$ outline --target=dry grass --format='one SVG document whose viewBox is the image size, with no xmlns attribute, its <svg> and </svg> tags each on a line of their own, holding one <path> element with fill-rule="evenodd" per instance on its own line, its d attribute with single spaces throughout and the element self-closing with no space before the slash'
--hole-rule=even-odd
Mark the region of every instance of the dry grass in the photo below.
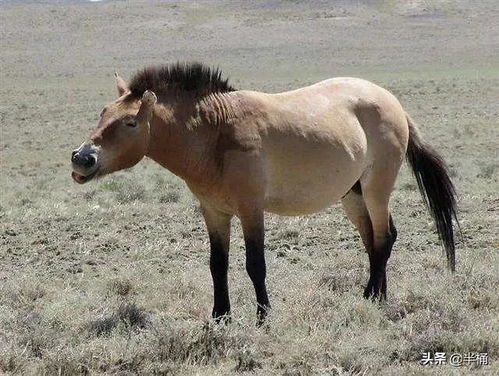
<svg viewBox="0 0 499 376">
<path fill-rule="evenodd" d="M 197 372 L 223 374 L 250 371 L 265 374 L 329 374 L 396 373 L 401 369 L 421 372 L 417 365 L 423 351 L 471 352 L 475 351 L 486 352 L 494 359 L 498 353 L 497 314 L 498 300 L 496 292 L 498 277 L 484 266 L 475 267 L 473 273 L 463 271 L 472 267 L 465 262 L 455 277 L 429 271 L 418 280 L 411 280 L 418 272 L 417 268 L 404 267 L 404 275 L 398 275 L 400 260 L 392 266 L 392 293 L 387 303 L 380 305 L 361 299 L 358 281 L 365 277 L 364 255 L 344 251 L 330 261 L 334 266 L 334 276 L 311 257 L 296 263 L 270 255 L 270 264 L 273 275 L 270 279 L 274 310 L 266 327 L 259 329 L 254 327 L 254 309 L 251 289 L 245 281 L 243 268 L 233 267 L 232 279 L 241 278 L 242 282 L 233 282 L 234 320 L 230 325 L 216 325 L 207 319 L 210 302 L 208 276 L 196 262 L 190 262 L 188 270 L 173 270 L 166 275 L 149 263 L 132 262 L 133 268 L 121 268 L 107 276 L 84 272 L 77 280 L 30 276 L 13 277 L 2 289 L 0 323 L 4 329 L 1 342 L 6 345 L 0 356 L 0 363 L 5 372 L 46 374 L 107 373 L 132 374 L 136 373 L 189 374 Z M 192 278 L 192 270 L 201 271 L 199 278 Z"/>
<path fill-rule="evenodd" d="M 229 374 L 281 375 L 493 375 L 499 373 L 499 273 L 497 145 L 498 79 L 496 3 L 488 0 L 476 3 L 460 2 L 385 2 L 376 10 L 367 2 L 338 2 L 332 7 L 319 2 L 285 1 L 222 3 L 113 3 L 90 4 L 1 4 L 0 22 L 8 32 L 2 34 L 2 84 L 0 88 L 1 159 L 0 200 L 0 373 L 36 375 Z M 243 245 L 239 224 L 234 225 L 229 277 L 234 318 L 229 325 L 214 325 L 210 318 L 212 294 L 208 263 L 208 240 L 196 203 L 181 181 L 147 160 L 137 167 L 82 187 L 70 182 L 68 160 L 71 151 L 87 134 L 102 106 L 114 98 L 112 71 L 118 68 L 126 75 L 143 64 L 192 58 L 222 65 L 238 87 L 275 91 L 300 86 L 333 75 L 355 75 L 369 78 L 394 91 L 421 126 L 424 134 L 449 162 L 458 190 L 463 237 L 458 244 L 458 268 L 454 276 L 447 272 L 434 227 L 406 168 L 402 172 L 391 204 L 400 235 L 389 265 L 389 301 L 378 304 L 360 298 L 368 275 L 368 263 L 357 235 L 338 206 L 309 217 L 285 218 L 267 216 L 268 286 L 274 308 L 265 327 L 256 329 L 253 289 L 244 269 Z M 480 368 L 424 367 L 418 363 L 423 351 L 488 352 L 492 365 Z"/>
</svg>

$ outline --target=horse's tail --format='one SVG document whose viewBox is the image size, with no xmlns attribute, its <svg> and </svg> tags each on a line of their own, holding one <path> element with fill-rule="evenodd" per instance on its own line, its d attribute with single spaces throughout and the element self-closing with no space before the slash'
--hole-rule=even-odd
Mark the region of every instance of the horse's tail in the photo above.
<svg viewBox="0 0 499 376">
<path fill-rule="evenodd" d="M 448 264 L 451 270 L 455 272 L 455 246 L 453 225 L 452 220 L 455 219 L 457 225 L 459 226 L 456 213 L 457 209 L 455 188 L 450 178 L 448 167 L 441 156 L 428 144 L 423 140 L 416 125 L 410 117 L 406 113 L 409 129 L 409 139 L 407 153 L 407 158 L 417 181 L 418 186 L 423 198 L 435 221 L 437 230 L 446 252 Z"/>
</svg>

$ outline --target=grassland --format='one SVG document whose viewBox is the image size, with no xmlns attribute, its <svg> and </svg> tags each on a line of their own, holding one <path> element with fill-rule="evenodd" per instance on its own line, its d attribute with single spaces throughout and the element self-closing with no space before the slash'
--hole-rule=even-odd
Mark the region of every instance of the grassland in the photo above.
<svg viewBox="0 0 499 376">
<path fill-rule="evenodd" d="M 216 1 L 193 2 L 0 3 L 1 42 L 0 63 L 0 374 L 70 375 L 83 374 L 149 374 L 364 375 L 499 375 L 499 281 L 498 198 L 499 28 L 496 1 L 377 1 L 309 1 Z M 435 230 L 407 168 L 402 170 L 391 205 L 400 236 L 389 264 L 389 295 L 386 303 L 378 304 L 362 299 L 361 293 L 368 276 L 368 263 L 358 236 L 338 206 L 308 217 L 285 218 L 267 215 L 268 286 L 274 307 L 266 328 L 255 328 L 253 289 L 244 269 L 243 244 L 239 224 L 234 222 L 230 275 L 233 323 L 219 327 L 210 321 L 212 293 L 208 264 L 208 241 L 196 202 L 180 180 L 147 159 L 133 169 L 78 187 L 70 179 L 69 155 L 95 124 L 102 106 L 116 97 L 112 74 L 117 68 L 124 77 L 146 64 L 193 59 L 220 66 L 236 87 L 274 92 L 299 87 L 328 77 L 350 75 L 370 79 L 392 90 L 421 126 L 423 134 L 443 154 L 450 166 L 458 190 L 462 237 L 458 245 L 458 269 L 454 275 L 448 273 Z M 423 351 L 455 353 L 488 352 L 491 365 L 484 367 L 420 366 Z"/>
</svg>

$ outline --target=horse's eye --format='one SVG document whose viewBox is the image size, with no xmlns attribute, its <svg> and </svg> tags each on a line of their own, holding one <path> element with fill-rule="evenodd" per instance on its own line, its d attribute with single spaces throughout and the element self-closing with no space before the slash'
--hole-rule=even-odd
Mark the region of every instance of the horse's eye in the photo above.
<svg viewBox="0 0 499 376">
<path fill-rule="evenodd" d="M 125 121 L 125 125 L 129 127 L 135 127 L 137 125 L 136 120 L 132 119 L 128 119 Z"/>
</svg>

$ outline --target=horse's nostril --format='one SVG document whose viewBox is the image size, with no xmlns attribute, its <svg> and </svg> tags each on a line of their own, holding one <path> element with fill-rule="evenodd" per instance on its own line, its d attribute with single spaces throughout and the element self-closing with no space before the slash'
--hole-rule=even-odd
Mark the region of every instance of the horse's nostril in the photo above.
<svg viewBox="0 0 499 376">
<path fill-rule="evenodd" d="M 95 156 L 91 154 L 81 153 L 76 150 L 72 152 L 71 161 L 76 165 L 88 169 L 92 167 L 96 164 L 96 158 Z"/>
<path fill-rule="evenodd" d="M 96 160 L 94 156 L 93 155 L 89 155 L 84 159 L 84 163 L 83 164 L 85 168 L 89 168 L 93 166 L 96 162 Z"/>
</svg>

